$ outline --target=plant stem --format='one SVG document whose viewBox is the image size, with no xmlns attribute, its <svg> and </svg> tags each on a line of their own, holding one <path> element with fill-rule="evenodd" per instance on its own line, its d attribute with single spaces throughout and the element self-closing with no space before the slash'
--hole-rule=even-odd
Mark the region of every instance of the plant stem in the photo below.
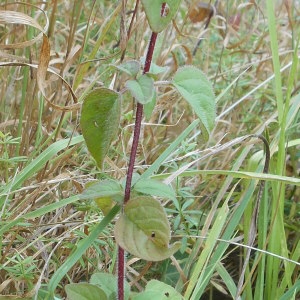
<svg viewBox="0 0 300 300">
<path fill-rule="evenodd" d="M 128 168 L 125 188 L 124 203 L 125 204 L 130 198 L 131 185 L 134 166 L 138 145 L 140 134 L 141 124 L 143 113 L 143 105 L 139 103 L 137 103 L 136 116 L 135 121 L 133 141 L 130 156 L 129 164 Z M 149 72 L 151 64 L 154 49 L 157 36 L 157 33 L 153 32 L 151 36 L 146 58 L 143 74 Z"/>
<path fill-rule="evenodd" d="M 130 198 L 131 186 L 135 160 L 139 141 L 143 111 L 143 104 L 137 103 L 135 124 L 134 129 L 133 143 L 132 144 L 129 163 L 128 168 L 126 181 L 124 198 L 123 207 Z M 124 300 L 124 289 L 125 267 L 125 260 L 124 249 L 119 246 L 118 249 L 118 300 Z M 143 74 L 149 72 L 152 60 L 153 54 L 158 33 L 152 32 L 148 48 L 144 67 Z M 163 14 L 165 7 L 165 2 L 162 6 L 161 14 Z"/>
</svg>

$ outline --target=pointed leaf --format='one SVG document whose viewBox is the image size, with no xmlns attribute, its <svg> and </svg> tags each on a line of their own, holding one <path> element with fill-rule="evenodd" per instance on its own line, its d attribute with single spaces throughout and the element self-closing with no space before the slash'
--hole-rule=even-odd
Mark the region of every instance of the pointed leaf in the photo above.
<svg viewBox="0 0 300 300">
<path fill-rule="evenodd" d="M 115 201 L 120 202 L 120 204 L 123 199 L 123 191 L 121 186 L 117 181 L 111 180 L 104 180 L 96 182 L 89 184 L 82 194 L 83 198 L 90 196 L 90 198 L 94 200 L 97 205 L 102 211 L 104 215 L 107 215 L 108 213 L 112 208 L 115 204 Z"/>
<path fill-rule="evenodd" d="M 161 73 L 169 71 L 171 69 L 167 66 L 160 66 L 153 62 L 151 62 L 150 68 L 149 72 L 146 73 L 152 75 L 157 75 Z M 144 56 L 140 58 L 140 60 L 143 66 L 144 64 L 145 66 L 145 60 L 146 60 L 145 56 Z"/>
<path fill-rule="evenodd" d="M 156 103 L 156 91 L 154 88 L 154 92 L 152 100 L 147 103 L 144 105 L 144 109 L 145 119 L 148 120 L 151 118 L 153 110 L 154 110 Z"/>
<path fill-rule="evenodd" d="M 116 203 L 114 202 L 112 197 L 108 197 L 108 196 L 106 197 L 99 197 L 94 199 L 94 200 L 97 205 L 101 210 L 104 216 L 106 216 L 110 211 Z"/>
<path fill-rule="evenodd" d="M 216 116 L 215 98 L 212 86 L 210 82 L 202 71 L 192 66 L 186 66 L 179 69 L 176 73 L 173 79 L 173 84 L 184 99 L 190 104 L 200 120 L 201 129 L 205 139 L 207 140 L 210 132 L 213 129 Z"/>
<path fill-rule="evenodd" d="M 180 248 L 180 243 L 176 243 L 169 247 L 170 235 L 170 227 L 164 210 L 161 204 L 153 198 L 144 196 L 145 197 L 137 197 L 132 199 L 125 205 L 124 214 L 121 215 L 117 221 L 115 227 L 115 236 L 119 245 L 127 251 L 136 256 L 149 261 L 159 261 L 169 257 Z"/>
<path fill-rule="evenodd" d="M 154 82 L 153 78 L 146 74 L 140 76 L 137 80 L 131 80 L 127 81 L 125 85 L 132 95 L 136 100 L 138 102 L 142 104 L 145 104 L 149 102 L 153 99 L 154 93 Z"/>
<path fill-rule="evenodd" d="M 176 195 L 173 189 L 168 185 L 164 183 L 157 180 L 151 179 L 142 179 L 137 182 L 134 186 L 134 191 L 141 193 L 170 199 L 176 199 Z"/>
<path fill-rule="evenodd" d="M 77 284 L 69 284 L 65 286 L 65 288 L 67 295 L 67 299 L 70 300 L 90 300 L 99 299 L 108 300 L 108 299 L 104 291 L 100 288 L 98 286 L 86 283 L 79 283 Z"/>
<path fill-rule="evenodd" d="M 82 132 L 87 145 L 88 149 L 96 161 L 99 167 L 102 168 L 104 160 L 110 145 L 118 130 L 120 115 L 120 94 L 109 89 L 103 88 L 99 88 L 91 92 L 85 97 L 82 108 L 80 124 L 81 124 Z"/>
<path fill-rule="evenodd" d="M 113 65 L 113 66 L 121 71 L 122 71 L 131 76 L 134 77 L 137 75 L 141 68 L 140 62 L 136 60 L 130 60 L 125 62 L 120 65 Z"/>
<path fill-rule="evenodd" d="M 110 196 L 114 198 L 116 201 L 121 200 L 122 200 L 123 196 L 123 192 L 122 187 L 117 181 L 109 179 L 104 180 L 98 181 L 88 185 L 88 187 L 83 191 L 82 196 L 86 199 L 88 195 L 91 199 L 94 199 L 100 197 L 106 197 Z"/>
<path fill-rule="evenodd" d="M 167 26 L 171 21 L 175 15 L 178 9 L 179 5 L 181 1 L 179 0 L 144 0 L 140 1 L 142 2 L 147 18 L 150 27 L 153 32 L 160 32 L 167 27 Z M 166 3 L 167 8 L 162 17 L 161 11 L 163 2 L 164 3 Z"/>
</svg>

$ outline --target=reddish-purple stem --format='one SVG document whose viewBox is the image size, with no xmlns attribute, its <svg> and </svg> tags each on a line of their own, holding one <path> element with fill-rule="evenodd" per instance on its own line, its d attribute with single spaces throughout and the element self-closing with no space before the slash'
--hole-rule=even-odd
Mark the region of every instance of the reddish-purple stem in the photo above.
<svg viewBox="0 0 300 300">
<path fill-rule="evenodd" d="M 123 206 L 130 198 L 131 186 L 135 160 L 139 141 L 141 125 L 143 113 L 143 104 L 137 103 L 135 123 L 133 140 L 131 150 L 129 163 L 127 173 Z M 125 260 L 124 249 L 119 246 L 118 249 L 118 300 L 124 300 L 124 289 L 125 267 Z M 143 74 L 149 72 L 152 60 L 153 54 L 158 33 L 152 32 L 148 48 L 144 67 Z M 161 15 L 163 15 L 166 3 L 162 3 Z"/>
<path fill-rule="evenodd" d="M 124 203 L 125 204 L 130 198 L 131 185 L 133 172 L 134 168 L 134 164 L 136 156 L 139 140 L 141 125 L 142 118 L 143 114 L 143 105 L 139 103 L 137 103 L 135 123 L 133 140 L 131 150 L 129 163 L 125 188 Z M 157 33 L 153 32 L 151 36 L 146 58 L 143 74 L 149 72 L 151 64 L 152 58 L 153 53 L 157 36 Z"/>
</svg>

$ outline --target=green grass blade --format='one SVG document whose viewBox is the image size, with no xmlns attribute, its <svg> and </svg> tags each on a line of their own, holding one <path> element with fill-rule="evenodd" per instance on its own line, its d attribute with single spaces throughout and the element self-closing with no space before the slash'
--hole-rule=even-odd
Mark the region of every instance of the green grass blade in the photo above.
<svg viewBox="0 0 300 300">
<path fill-rule="evenodd" d="M 146 179 L 149 177 L 158 170 L 161 165 L 178 147 L 182 142 L 196 127 L 199 123 L 199 120 L 194 120 L 176 139 L 176 140 L 171 143 L 168 147 L 155 161 L 141 176 L 140 179 Z"/>
<path fill-rule="evenodd" d="M 4 204 L 5 198 L 9 193 L 14 191 L 22 185 L 24 181 L 28 179 L 35 174 L 44 167 L 46 163 L 60 151 L 68 147 L 68 146 L 72 146 L 80 143 L 84 140 L 81 135 L 75 137 L 71 139 L 60 140 L 52 144 L 28 165 L 18 174 L 15 176 L 14 180 L 12 180 L 10 184 L 6 185 L 1 193 L 0 198 L 0 208 Z"/>
<path fill-rule="evenodd" d="M 108 31 L 115 21 L 119 14 L 122 6 L 121 5 L 121 1 L 109 17 L 107 17 L 100 28 L 99 37 L 96 42 L 95 45 L 92 50 L 87 59 L 88 60 L 93 60 L 98 52 L 100 47 L 104 40 Z M 79 66 L 79 70 L 78 70 L 76 78 L 75 77 L 73 88 L 74 86 L 74 90 L 76 90 L 89 68 L 92 62 L 88 62 L 84 64 Z"/>
<path fill-rule="evenodd" d="M 223 236 L 222 234 L 222 239 L 229 240 L 233 238 L 235 230 L 239 223 L 248 204 L 252 197 L 255 190 L 255 185 L 253 181 L 252 181 L 249 186 L 245 191 L 242 196 L 236 209 L 232 215 L 225 230 Z M 221 259 L 228 246 L 227 244 L 219 244 L 213 254 L 210 260 L 210 264 L 206 268 L 202 277 L 203 279 L 198 291 L 198 295 L 202 295 L 214 271 L 217 264 Z"/>
<path fill-rule="evenodd" d="M 262 180 L 270 182 L 281 182 L 287 184 L 298 186 L 300 186 L 300 179 L 298 178 L 286 176 L 282 176 L 271 174 L 267 174 L 255 172 L 241 171 L 237 171 L 215 170 L 194 170 L 192 171 L 186 171 L 181 173 L 178 177 L 190 177 L 200 175 L 226 175 L 234 177 L 232 178 L 249 179 L 253 179 Z M 151 176 L 152 179 L 155 179 L 159 180 L 167 178 L 171 175 L 173 174 L 170 173 L 166 173 L 162 174 L 156 175 Z"/>
<path fill-rule="evenodd" d="M 116 205 L 112 209 L 109 213 L 91 232 L 88 236 L 80 241 L 77 245 L 76 249 L 66 260 L 57 270 L 53 275 L 49 283 L 48 287 L 51 295 L 53 296 L 56 288 L 61 280 L 70 269 L 80 258 L 83 254 L 92 244 L 98 237 L 99 235 L 105 228 L 110 223 L 120 210 L 120 206 Z"/>
<path fill-rule="evenodd" d="M 277 104 L 278 115 L 279 119 L 279 123 L 281 123 L 283 116 L 284 107 L 283 100 L 282 85 L 280 68 L 279 53 L 278 46 L 277 31 L 274 2 L 273 0 L 267 0 L 266 3 L 266 9 L 268 21 L 268 27 L 269 31 L 270 39 L 272 54 L 273 65 L 275 77 L 275 89 Z"/>
<path fill-rule="evenodd" d="M 281 300 L 295 300 L 299 298 L 296 298 L 298 294 L 299 296 L 300 286 L 300 280 L 297 280 L 293 286 L 283 295 L 278 299 Z"/>
<path fill-rule="evenodd" d="M 259 230 L 258 239 L 258 248 L 265 249 L 266 245 L 268 225 L 269 220 L 268 217 L 268 184 L 266 181 L 263 197 L 261 201 L 260 206 L 258 220 L 258 226 Z M 264 298 L 265 275 L 266 261 L 266 256 L 258 253 L 255 261 L 259 260 L 257 271 L 257 279 L 255 285 L 254 299 L 261 300 L 265 299 Z"/>
<path fill-rule="evenodd" d="M 216 270 L 218 274 L 219 274 L 229 291 L 233 299 L 235 296 L 237 291 L 237 287 L 234 281 L 231 276 L 221 262 L 219 262 L 216 266 Z"/>
<path fill-rule="evenodd" d="M 227 218 L 229 211 L 228 206 L 228 202 L 234 190 L 233 188 L 231 192 L 222 206 L 217 216 L 205 243 L 204 248 L 195 266 L 195 268 L 190 278 L 185 294 L 185 298 L 192 299 L 194 300 L 199 299 L 198 290 L 202 283 L 202 276 L 200 275 L 204 268 L 208 263 L 210 257 L 220 235 Z"/>
</svg>

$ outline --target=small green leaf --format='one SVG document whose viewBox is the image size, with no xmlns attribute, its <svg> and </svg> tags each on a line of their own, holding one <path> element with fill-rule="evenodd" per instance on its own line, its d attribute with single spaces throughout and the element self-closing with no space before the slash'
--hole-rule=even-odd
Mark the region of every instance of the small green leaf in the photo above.
<svg viewBox="0 0 300 300">
<path fill-rule="evenodd" d="M 115 275 L 107 273 L 96 273 L 91 276 L 90 283 L 99 286 L 106 294 L 108 298 L 108 300 L 113 300 L 117 299 L 117 278 Z M 125 299 L 129 299 L 130 289 L 129 283 L 125 281 L 124 289 L 125 291 Z"/>
<path fill-rule="evenodd" d="M 166 72 L 170 69 L 168 66 L 160 66 L 158 65 L 153 62 L 151 62 L 150 69 L 148 73 L 147 74 L 153 75 L 157 75 L 161 73 Z M 145 58 L 143 55 L 140 60 L 143 66 L 145 63 Z"/>
<path fill-rule="evenodd" d="M 119 202 L 121 203 L 123 199 L 123 191 L 121 186 L 117 181 L 113 180 L 104 180 L 100 181 L 89 184 L 82 194 L 83 198 L 89 197 L 94 200 L 97 205 L 102 211 L 104 215 L 107 215 L 108 213 L 112 208 L 115 204 L 115 202 Z"/>
<path fill-rule="evenodd" d="M 144 112 L 146 120 L 149 120 L 151 117 L 156 104 L 156 91 L 154 88 L 154 92 L 152 100 L 144 105 Z"/>
<path fill-rule="evenodd" d="M 183 297 L 172 287 L 164 283 L 157 280 L 152 280 L 150 281 L 149 281 L 144 292 L 141 293 L 134 297 L 133 296 L 133 300 L 154 300 L 152 299 L 159 300 L 183 300 Z"/>
<path fill-rule="evenodd" d="M 113 138 L 116 136 L 119 124 L 120 116 L 120 94 L 109 89 L 103 88 L 92 90 L 84 99 L 83 105 L 82 107 L 80 124 L 82 129 L 82 133 L 87 145 L 88 149 L 96 161 L 99 167 L 102 168 L 105 157 Z"/>
<path fill-rule="evenodd" d="M 131 92 L 132 96 L 136 99 L 136 101 L 142 104 L 145 104 L 149 102 L 153 99 L 154 93 L 154 82 L 153 78 L 146 74 L 140 76 L 137 80 L 131 80 L 127 81 L 125 85 L 127 89 Z"/>
<path fill-rule="evenodd" d="M 123 191 L 122 187 L 119 182 L 111 179 L 106 179 L 89 184 L 87 188 L 83 191 L 82 195 L 86 200 L 88 195 L 91 199 L 94 199 L 100 197 L 111 197 L 115 200 L 120 202 L 123 198 Z"/>
<path fill-rule="evenodd" d="M 160 32 L 166 28 L 175 15 L 178 9 L 179 5 L 181 1 L 179 0 L 144 0 L 140 1 L 142 2 L 148 21 L 152 31 L 157 33 Z M 164 3 L 166 3 L 167 8 L 164 13 L 163 16 L 161 15 L 162 5 Z"/>
<path fill-rule="evenodd" d="M 170 235 L 170 227 L 163 207 L 158 201 L 151 197 L 146 196 L 142 196 L 131 199 L 125 206 L 124 213 L 120 216 L 115 225 L 115 237 L 118 244 L 124 249 L 134 255 L 143 259 L 151 261 L 159 261 L 169 257 L 180 248 L 180 243 L 176 243 L 169 247 Z"/>
<path fill-rule="evenodd" d="M 208 140 L 209 134 L 214 127 L 214 124 L 216 116 L 215 98 L 212 86 L 210 82 L 202 71 L 192 66 L 186 66 L 179 69 L 176 73 L 173 79 L 173 84 L 184 99 L 190 104 L 200 120 L 200 124 L 205 140 Z"/>
<path fill-rule="evenodd" d="M 92 300 L 99 299 L 108 300 L 108 299 L 105 293 L 102 289 L 95 285 L 87 283 L 79 283 L 77 284 L 69 284 L 65 286 L 65 288 L 67 295 L 67 299 L 70 300 Z"/>
<path fill-rule="evenodd" d="M 113 66 L 121 71 L 122 71 L 131 76 L 134 77 L 137 75 L 141 68 L 140 62 L 136 60 L 130 60 L 125 62 L 120 65 L 111 65 Z"/>
<path fill-rule="evenodd" d="M 159 300 L 164 300 L 169 299 L 159 291 L 145 291 L 143 292 L 138 294 L 133 297 L 132 300 L 154 300 L 152 299 Z"/>
<path fill-rule="evenodd" d="M 145 194 L 155 196 L 157 196 L 170 199 L 176 199 L 176 195 L 173 189 L 169 186 L 157 180 L 151 179 L 142 179 L 137 182 L 134 186 L 134 191 Z"/>
<path fill-rule="evenodd" d="M 163 299 L 182 300 L 183 298 L 180 293 L 177 292 L 174 288 L 169 285 L 157 280 L 152 280 L 150 281 L 149 281 L 146 287 L 146 291 L 158 291 L 158 290 L 162 292 L 166 298 L 161 298 Z"/>
<path fill-rule="evenodd" d="M 97 205 L 101 210 L 104 216 L 106 216 L 115 204 L 112 197 L 98 197 L 100 198 L 95 198 L 94 200 Z"/>
</svg>

